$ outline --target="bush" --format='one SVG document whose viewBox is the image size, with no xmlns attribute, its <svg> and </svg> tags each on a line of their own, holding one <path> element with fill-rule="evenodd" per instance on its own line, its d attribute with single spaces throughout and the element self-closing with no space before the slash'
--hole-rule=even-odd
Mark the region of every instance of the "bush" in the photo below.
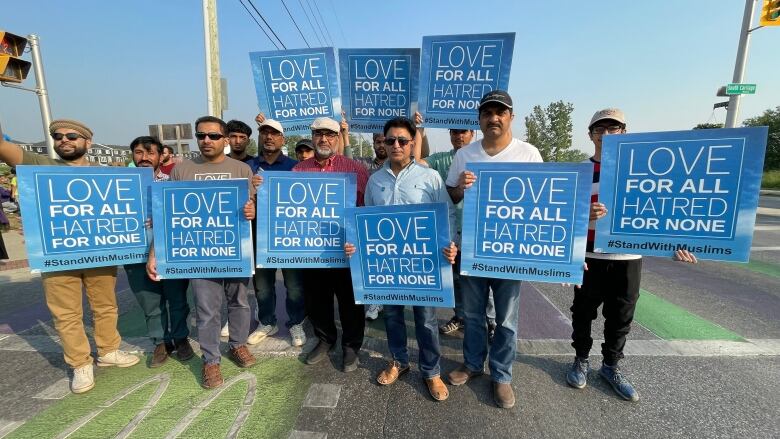
<svg viewBox="0 0 780 439">
<path fill-rule="evenodd" d="M 766 171 L 763 175 L 761 187 L 765 189 L 780 189 L 780 170 L 775 170 L 773 171 Z"/>
</svg>

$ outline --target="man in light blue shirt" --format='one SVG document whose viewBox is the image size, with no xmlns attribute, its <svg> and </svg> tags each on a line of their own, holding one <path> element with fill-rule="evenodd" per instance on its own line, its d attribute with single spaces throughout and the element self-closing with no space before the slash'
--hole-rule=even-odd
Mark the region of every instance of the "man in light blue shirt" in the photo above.
<svg viewBox="0 0 780 439">
<path fill-rule="evenodd" d="M 435 170 L 419 165 L 412 157 L 416 127 L 410 119 L 398 117 L 389 121 L 384 126 L 384 141 L 388 154 L 388 158 L 380 169 L 370 176 L 366 189 L 364 199 L 366 206 L 400 205 L 443 202 L 448 206 L 450 230 L 454 234 L 455 211 L 441 176 Z M 448 388 L 441 379 L 439 361 L 441 356 L 438 335 L 437 320 L 434 307 L 413 306 L 416 336 L 419 349 L 419 367 L 433 400 L 442 401 L 448 398 Z M 404 311 L 404 305 L 385 305 L 384 318 L 389 349 L 393 358 L 385 370 L 378 373 L 377 382 L 381 385 L 389 385 L 396 381 L 399 376 L 410 370 Z M 442 251 L 452 264 L 458 251 L 453 242 Z M 354 253 L 354 246 L 348 243 L 344 247 L 348 257 Z"/>
</svg>

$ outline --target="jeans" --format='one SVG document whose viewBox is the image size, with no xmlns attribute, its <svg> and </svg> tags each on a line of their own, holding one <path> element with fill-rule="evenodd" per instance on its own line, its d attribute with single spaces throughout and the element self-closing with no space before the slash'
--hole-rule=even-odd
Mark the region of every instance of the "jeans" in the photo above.
<svg viewBox="0 0 780 439">
<path fill-rule="evenodd" d="M 139 264 L 129 264 L 124 266 L 129 285 L 145 315 L 147 330 L 147 334 L 155 345 L 165 342 L 171 342 L 187 338 L 189 334 L 187 319 L 190 310 L 187 300 L 186 293 L 189 281 L 185 279 L 167 279 L 156 282 L 149 279 L 146 273 L 145 263 Z"/>
<path fill-rule="evenodd" d="M 256 269 L 254 277 L 255 292 L 258 305 L 258 319 L 262 325 L 276 325 L 276 292 L 275 288 L 276 274 L 277 268 L 269 268 L 265 269 Z M 305 308 L 303 290 L 303 276 L 305 272 L 300 269 L 282 269 L 286 291 L 286 308 L 289 319 L 286 324 L 287 328 L 301 323 L 305 317 Z"/>
<path fill-rule="evenodd" d="M 461 276 L 463 290 L 463 302 L 465 314 L 465 323 L 463 347 L 464 364 L 471 371 L 482 371 L 485 360 L 488 354 L 488 337 L 485 316 L 489 293 L 492 288 L 496 309 L 496 332 L 490 349 L 489 368 L 493 381 L 500 383 L 512 383 L 512 365 L 515 358 L 519 315 L 519 302 L 521 281 L 467 276 Z"/>
<path fill-rule="evenodd" d="M 440 375 L 440 367 L 439 362 L 441 355 L 439 343 L 436 313 L 434 307 L 412 306 L 414 316 L 416 337 L 419 349 L 419 367 L 424 378 L 429 379 Z M 384 305 L 384 318 L 389 349 L 394 360 L 403 365 L 409 365 L 409 356 L 407 346 L 407 338 L 405 318 L 403 305 Z"/>
<path fill-rule="evenodd" d="M 458 251 L 455 262 L 452 267 L 453 271 L 454 298 L 455 302 L 454 312 L 456 317 L 465 320 L 465 314 L 463 308 L 463 290 L 461 284 L 460 268 L 461 266 L 461 252 Z M 495 323 L 496 319 L 496 314 L 494 297 L 492 291 L 490 291 L 487 304 L 486 313 L 487 320 L 492 323 Z"/>
<path fill-rule="evenodd" d="M 223 301 L 227 299 L 229 332 L 229 345 L 233 348 L 246 344 L 250 327 L 251 315 L 247 293 L 250 278 L 221 278 L 216 279 L 192 279 L 191 284 L 196 303 L 198 336 L 204 362 L 211 364 L 220 362 L 221 354 L 219 349 L 221 324 L 221 310 Z"/>
</svg>

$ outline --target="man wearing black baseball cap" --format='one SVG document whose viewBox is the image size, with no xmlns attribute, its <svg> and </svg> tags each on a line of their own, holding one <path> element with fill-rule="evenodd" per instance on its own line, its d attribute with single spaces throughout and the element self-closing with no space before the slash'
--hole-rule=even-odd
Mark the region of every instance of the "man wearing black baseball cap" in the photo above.
<svg viewBox="0 0 780 439">
<path fill-rule="evenodd" d="M 314 149 L 312 143 L 310 139 L 302 139 L 298 141 L 295 147 L 295 154 L 298 161 L 300 162 L 314 156 Z"/>
<path fill-rule="evenodd" d="M 488 330 L 485 318 L 489 290 L 493 290 L 496 312 L 496 330 L 489 354 L 489 367 L 493 385 L 494 401 L 500 408 L 512 408 L 516 402 L 511 384 L 512 378 L 512 365 L 515 357 L 519 314 L 518 310 L 521 281 L 471 276 L 461 276 L 461 287 L 463 291 L 463 306 L 466 317 L 463 346 L 464 363 L 449 374 L 450 383 L 456 386 L 464 384 L 471 378 L 482 374 L 484 362 L 488 354 Z M 446 180 L 447 188 L 454 204 L 464 199 L 464 192 L 470 188 L 476 180 L 476 175 L 465 169 L 466 163 L 483 162 L 543 162 L 537 147 L 512 137 L 511 124 L 514 118 L 512 99 L 505 90 L 493 90 L 482 97 L 479 108 L 479 122 L 484 138 L 461 148 L 455 155 Z"/>
</svg>

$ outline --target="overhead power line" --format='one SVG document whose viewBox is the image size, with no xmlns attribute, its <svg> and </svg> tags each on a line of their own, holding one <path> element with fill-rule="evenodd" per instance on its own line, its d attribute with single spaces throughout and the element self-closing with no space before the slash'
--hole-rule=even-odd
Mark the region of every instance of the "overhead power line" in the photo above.
<svg viewBox="0 0 780 439">
<path fill-rule="evenodd" d="M 321 38 L 316 29 L 312 23 L 308 13 L 303 5 L 302 0 L 298 0 L 298 2 L 302 9 L 309 23 L 313 33 L 314 33 L 321 47 L 324 45 Z"/>
<path fill-rule="evenodd" d="M 343 40 L 347 47 L 348 45 L 349 47 L 349 42 L 346 37 L 341 24 L 340 21 L 338 12 L 334 6 L 332 0 L 329 0 L 330 6 L 331 6 L 331 10 L 335 16 L 336 22 Z"/>
<path fill-rule="evenodd" d="M 268 33 L 257 20 L 251 12 L 246 6 L 243 2 L 244 1 L 240 0 L 239 1 L 244 8 L 257 25 L 263 32 L 272 43 L 278 51 L 280 49 L 279 45 L 272 39 Z"/>
<path fill-rule="evenodd" d="M 327 35 L 331 45 L 335 46 L 334 40 L 333 39 L 329 32 L 328 26 L 327 26 L 319 8 L 316 1 L 315 0 L 314 5 L 314 6 L 319 16 L 322 23 L 322 25 Z"/>
<path fill-rule="evenodd" d="M 297 23 L 293 17 L 284 0 L 280 0 L 291 19 L 296 28 L 303 39 L 305 43 L 309 49 L 311 47 L 306 39 Z"/>
<path fill-rule="evenodd" d="M 285 45 L 260 12 L 255 6 L 252 1 L 253 0 L 247 0 L 247 1 L 266 25 L 271 32 L 277 39 L 283 48 L 286 49 Z"/>
<path fill-rule="evenodd" d="M 322 27 L 318 19 L 316 14 L 315 14 L 310 0 L 306 0 L 308 7 L 309 5 L 309 10 L 311 11 L 311 15 L 320 32 L 322 36 L 323 41 L 327 44 L 333 46 L 332 42 L 329 42 L 326 37 Z"/>
</svg>

